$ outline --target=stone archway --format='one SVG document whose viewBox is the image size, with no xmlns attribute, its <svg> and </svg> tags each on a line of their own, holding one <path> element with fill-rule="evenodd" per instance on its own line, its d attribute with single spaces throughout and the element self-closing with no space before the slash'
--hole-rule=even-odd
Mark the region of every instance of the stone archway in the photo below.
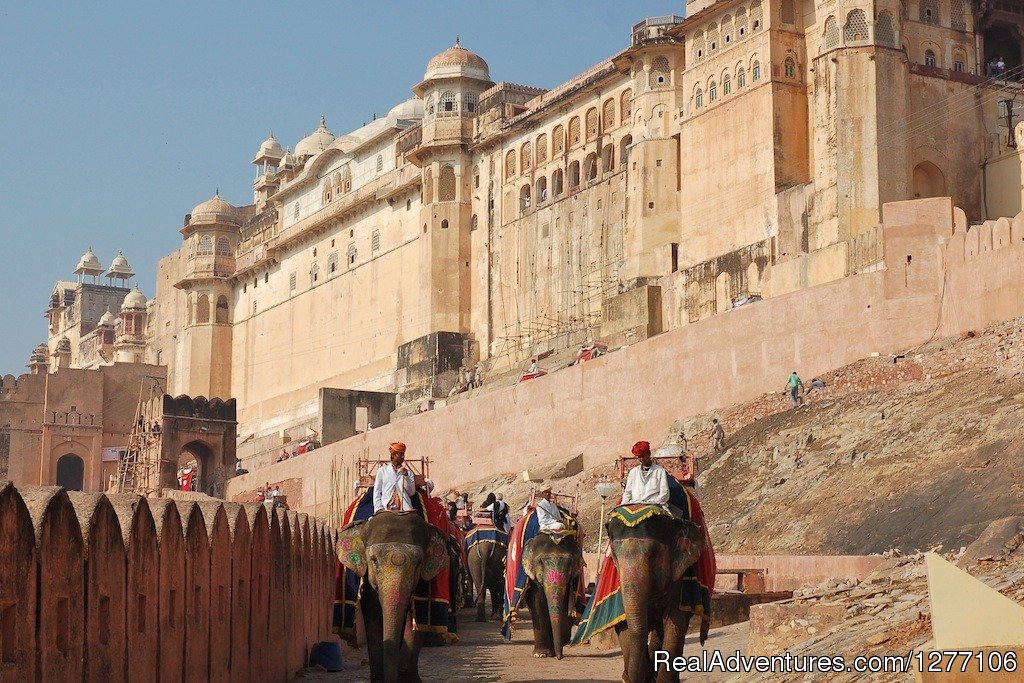
<svg viewBox="0 0 1024 683">
<path fill-rule="evenodd" d="M 72 491 L 82 491 L 84 488 L 84 462 L 82 458 L 74 454 L 69 453 L 62 456 L 57 460 L 56 467 L 56 485 Z"/>
<path fill-rule="evenodd" d="M 923 161 L 914 167 L 912 176 L 914 198 L 925 198 L 946 196 L 946 185 L 944 175 L 940 169 L 931 162 Z"/>
<path fill-rule="evenodd" d="M 197 439 L 182 445 L 178 460 L 180 467 L 185 466 L 194 461 L 197 470 L 192 490 L 216 497 L 223 497 L 225 479 L 223 468 L 219 467 L 212 447 L 204 441 Z"/>
</svg>

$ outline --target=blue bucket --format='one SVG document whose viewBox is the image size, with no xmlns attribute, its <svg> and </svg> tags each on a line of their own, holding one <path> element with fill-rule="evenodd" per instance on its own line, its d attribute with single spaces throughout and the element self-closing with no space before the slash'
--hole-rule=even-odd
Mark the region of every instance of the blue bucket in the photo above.
<svg viewBox="0 0 1024 683">
<path fill-rule="evenodd" d="M 323 641 L 315 644 L 310 652 L 309 659 L 309 667 L 315 667 L 319 666 L 330 672 L 338 672 L 343 670 L 343 661 L 340 643 L 336 641 Z"/>
</svg>

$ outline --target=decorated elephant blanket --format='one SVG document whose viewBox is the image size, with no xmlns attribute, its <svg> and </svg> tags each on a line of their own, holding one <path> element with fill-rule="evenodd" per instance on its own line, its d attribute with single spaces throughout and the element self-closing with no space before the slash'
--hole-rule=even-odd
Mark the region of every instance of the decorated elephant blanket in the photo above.
<svg viewBox="0 0 1024 683">
<path fill-rule="evenodd" d="M 505 589 L 502 633 L 506 640 L 511 640 L 514 624 L 517 619 L 517 611 L 523 604 L 530 581 L 522 562 L 524 547 L 541 532 L 536 509 L 534 508 L 515 524 L 510 534 L 506 556 Z M 566 509 L 559 506 L 566 527 L 564 531 L 552 533 L 546 531 L 556 543 L 579 535 L 576 519 Z M 576 598 L 571 606 L 569 617 L 574 619 L 580 616 L 586 603 L 585 585 L 581 575 L 573 588 Z"/>
<path fill-rule="evenodd" d="M 464 547 L 467 552 L 475 545 L 482 542 L 492 542 L 507 548 L 509 536 L 504 532 L 491 525 L 477 525 L 470 529 L 465 535 Z"/>
<path fill-rule="evenodd" d="M 440 634 L 451 642 L 458 642 L 456 613 L 451 603 L 453 594 L 451 568 L 443 569 L 432 581 L 419 581 L 413 593 L 413 630 Z M 357 605 L 362 585 L 358 575 L 348 570 L 336 559 L 336 589 L 333 620 L 333 631 L 346 640 L 354 643 Z M 449 536 L 449 522 L 443 502 L 418 491 L 412 501 L 416 512 L 406 514 L 419 514 L 430 524 Z M 371 487 L 355 500 L 345 512 L 342 521 L 342 528 L 352 523 L 369 519 L 373 513 L 373 493 Z"/>
<path fill-rule="evenodd" d="M 711 613 L 711 598 L 713 594 L 716 568 L 714 552 L 699 502 L 690 488 L 681 485 L 670 477 L 670 506 L 681 512 L 683 517 L 695 523 L 705 537 L 706 549 L 699 557 L 697 563 L 686 570 L 680 600 L 680 609 L 700 615 L 705 622 L 709 622 Z M 626 617 L 620 589 L 620 577 L 610 554 L 601 559 L 599 576 L 595 590 L 585 609 L 572 641 L 573 646 L 586 643 L 594 636 L 625 621 Z M 610 514 L 627 526 L 635 526 L 654 514 L 671 514 L 657 505 L 626 505 L 614 508 Z"/>
</svg>

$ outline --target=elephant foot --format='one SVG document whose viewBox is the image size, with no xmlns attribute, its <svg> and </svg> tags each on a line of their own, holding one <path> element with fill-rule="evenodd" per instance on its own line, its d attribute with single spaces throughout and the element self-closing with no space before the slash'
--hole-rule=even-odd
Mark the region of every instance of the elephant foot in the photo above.
<svg viewBox="0 0 1024 683">
<path fill-rule="evenodd" d="M 554 657 L 555 653 L 551 650 L 535 648 L 533 654 L 534 657 L 539 658 L 545 658 Z"/>
</svg>

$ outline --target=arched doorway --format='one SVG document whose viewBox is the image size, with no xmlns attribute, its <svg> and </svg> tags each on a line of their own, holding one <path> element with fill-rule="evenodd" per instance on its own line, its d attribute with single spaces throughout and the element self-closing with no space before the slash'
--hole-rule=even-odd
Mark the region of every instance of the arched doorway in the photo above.
<svg viewBox="0 0 1024 683">
<path fill-rule="evenodd" d="M 913 198 L 946 197 L 946 188 L 944 176 L 941 170 L 933 164 L 926 161 L 915 166 L 913 172 Z"/>
<path fill-rule="evenodd" d="M 56 485 L 72 491 L 82 491 L 84 486 L 84 461 L 79 456 L 72 454 L 65 454 L 58 459 L 56 467 Z"/>
<path fill-rule="evenodd" d="M 224 492 L 224 479 L 223 468 L 217 467 L 216 459 L 210 446 L 203 441 L 195 440 L 183 445 L 179 457 L 179 484 L 183 481 L 190 486 L 189 490 L 203 493 L 216 497 L 222 497 Z"/>
<path fill-rule="evenodd" d="M 990 74 L 988 65 L 1002 57 L 1005 64 L 1006 79 L 1011 80 L 1021 80 L 1020 67 L 1022 63 L 1021 41 L 1014 29 L 1006 25 L 996 24 L 984 30 L 984 63 L 981 67 L 981 73 L 989 77 L 996 74 Z"/>
</svg>

